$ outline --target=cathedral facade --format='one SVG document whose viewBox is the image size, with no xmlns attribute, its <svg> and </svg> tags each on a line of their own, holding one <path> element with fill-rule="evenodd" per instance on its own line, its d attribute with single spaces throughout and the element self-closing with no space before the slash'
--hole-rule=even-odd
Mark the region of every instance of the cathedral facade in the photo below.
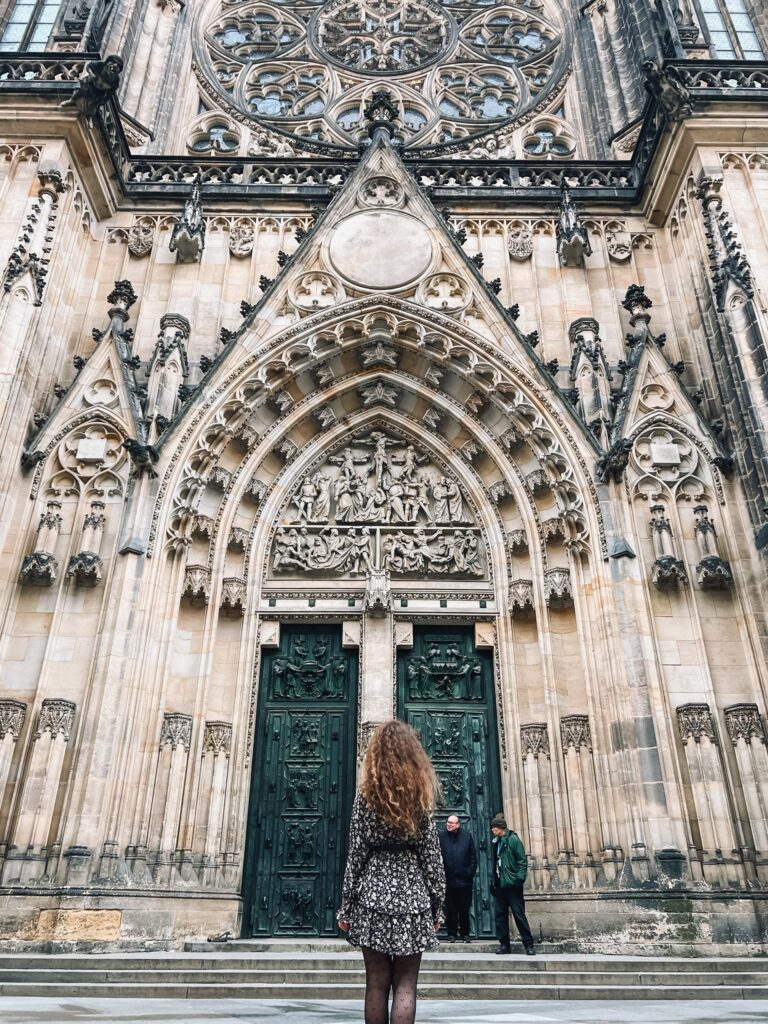
<svg viewBox="0 0 768 1024">
<path fill-rule="evenodd" d="M 58 943 L 167 947 L 210 936 L 334 935 L 348 816 L 369 731 L 395 714 L 417 727 L 442 780 L 442 812 L 460 813 L 481 850 L 473 916 L 476 934 L 491 934 L 489 819 L 502 808 L 529 850 L 528 903 L 537 938 L 577 941 L 582 949 L 764 949 L 768 938 L 768 556 L 768 14 L 759 0 L 509 0 L 93 0 L 10 0 L 0 17 L 0 837 L 0 940 L 43 947 Z"/>
</svg>

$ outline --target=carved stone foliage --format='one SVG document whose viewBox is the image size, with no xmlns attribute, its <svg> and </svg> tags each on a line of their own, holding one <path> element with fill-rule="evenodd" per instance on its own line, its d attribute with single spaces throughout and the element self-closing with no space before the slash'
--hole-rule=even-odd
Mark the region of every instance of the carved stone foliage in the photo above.
<svg viewBox="0 0 768 1024">
<path fill-rule="evenodd" d="M 101 582 L 103 575 L 103 563 L 99 555 L 93 552 L 83 551 L 75 555 L 71 556 L 67 568 L 67 577 L 73 578 L 79 586 L 93 587 Z"/>
<path fill-rule="evenodd" d="M 205 722 L 203 745 L 203 752 L 211 751 L 215 755 L 222 754 L 229 758 L 231 748 L 232 724 L 217 721 Z"/>
<path fill-rule="evenodd" d="M 436 640 L 430 642 L 423 655 L 414 655 L 405 659 L 408 700 L 437 700 L 454 699 L 467 701 L 484 699 L 481 659 L 463 651 L 457 643 Z"/>
<path fill-rule="evenodd" d="M 27 704 L 11 699 L 1 699 L 0 704 L 0 742 L 4 739 L 6 735 L 11 735 L 14 742 L 18 739 L 25 720 Z"/>
<path fill-rule="evenodd" d="M 545 755 L 548 759 L 550 755 L 550 749 L 547 725 L 543 723 L 529 723 L 521 726 L 520 732 L 521 736 L 521 753 L 523 758 L 530 755 L 537 759 L 541 755 Z"/>
<path fill-rule="evenodd" d="M 180 713 L 164 713 L 160 739 L 160 748 L 170 745 L 173 750 L 180 746 L 188 751 L 191 742 L 192 722 L 192 716 Z"/>
<path fill-rule="evenodd" d="M 691 703 L 676 708 L 679 729 L 684 745 L 692 738 L 698 744 L 704 736 L 714 743 L 716 739 L 711 712 L 707 704 Z"/>
<path fill-rule="evenodd" d="M 662 555 L 653 562 L 651 573 L 651 582 L 658 590 L 675 590 L 680 585 L 684 585 L 688 582 L 687 573 L 683 562 L 672 555 Z"/>
<path fill-rule="evenodd" d="M 397 575 L 447 575 L 472 579 L 486 574 L 480 534 L 458 482 L 444 475 L 418 447 L 377 430 L 351 440 L 343 449 L 328 457 L 324 465 L 301 480 L 274 539 L 271 558 L 272 572 L 277 575 L 298 574 L 366 576 L 375 569 Z"/>
<path fill-rule="evenodd" d="M 77 705 L 64 699 L 46 699 L 42 701 L 38 718 L 35 739 L 39 739 L 45 732 L 49 732 L 54 739 L 59 735 L 63 736 L 65 741 L 68 741 L 74 720 Z"/>
<path fill-rule="evenodd" d="M 355 146 L 370 117 L 372 80 L 387 87 L 390 97 L 386 121 L 398 124 L 398 132 L 407 143 L 451 145 L 470 137 L 480 160 L 503 149 L 506 160 L 512 155 L 509 141 L 499 128 L 510 116 L 527 113 L 556 87 L 566 69 L 558 58 L 563 30 L 539 5 L 524 0 L 490 5 L 482 0 L 450 5 L 428 0 L 336 0 L 295 9 L 277 0 L 248 0 L 234 5 L 223 0 L 211 12 L 195 41 L 196 73 L 209 105 L 226 111 L 231 118 L 254 121 L 259 153 L 283 157 L 295 147 L 331 152 L 324 144 Z M 266 132 L 283 147 L 279 153 L 257 140 Z"/>
<path fill-rule="evenodd" d="M 560 719 L 562 748 L 566 755 L 571 748 L 579 752 L 582 746 L 591 751 L 592 747 L 590 726 L 588 715 L 570 715 Z"/>
<path fill-rule="evenodd" d="M 298 635 L 292 639 L 288 654 L 275 657 L 272 661 L 269 684 L 271 698 L 277 700 L 339 700 L 347 695 L 349 684 L 349 659 L 342 655 L 333 655 L 333 638 L 322 634 L 307 637 Z M 307 754 L 312 753 L 317 742 L 317 723 L 315 718 L 307 717 L 294 720 L 294 739 L 299 753 Z"/>
<path fill-rule="evenodd" d="M 766 733 L 757 704 L 736 704 L 726 708 L 724 712 L 726 724 L 730 738 L 735 745 L 741 738 L 748 744 L 754 738 L 758 739 L 761 743 L 766 744 Z"/>
</svg>

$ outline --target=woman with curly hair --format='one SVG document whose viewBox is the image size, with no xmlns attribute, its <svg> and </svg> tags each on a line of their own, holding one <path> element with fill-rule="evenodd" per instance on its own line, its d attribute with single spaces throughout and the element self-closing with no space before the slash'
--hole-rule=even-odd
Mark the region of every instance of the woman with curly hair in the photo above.
<svg viewBox="0 0 768 1024">
<path fill-rule="evenodd" d="M 366 971 L 365 1024 L 413 1024 L 415 1019 L 416 987 L 422 952 L 437 945 L 435 933 L 440 924 L 445 890 L 445 876 L 437 832 L 432 816 L 439 787 L 434 769 L 414 729 L 396 719 L 378 727 L 373 733 L 364 759 L 362 783 L 353 807 L 341 908 L 338 914 L 339 926 L 353 945 L 362 947 Z M 392 992 L 391 1018 L 388 1003 Z"/>
</svg>

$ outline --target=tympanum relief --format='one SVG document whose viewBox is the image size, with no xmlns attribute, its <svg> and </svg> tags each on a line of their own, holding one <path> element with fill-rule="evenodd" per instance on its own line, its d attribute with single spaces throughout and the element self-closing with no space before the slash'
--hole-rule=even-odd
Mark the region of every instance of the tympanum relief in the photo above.
<svg viewBox="0 0 768 1024">
<path fill-rule="evenodd" d="M 270 559 L 271 572 L 276 577 L 297 576 L 365 577 L 374 570 L 384 570 L 395 576 L 449 576 L 460 579 L 474 579 L 487 575 L 482 536 L 459 484 L 445 473 L 416 445 L 376 430 L 354 439 L 344 448 L 328 457 L 324 464 L 305 475 L 293 494 L 274 539 Z"/>
</svg>

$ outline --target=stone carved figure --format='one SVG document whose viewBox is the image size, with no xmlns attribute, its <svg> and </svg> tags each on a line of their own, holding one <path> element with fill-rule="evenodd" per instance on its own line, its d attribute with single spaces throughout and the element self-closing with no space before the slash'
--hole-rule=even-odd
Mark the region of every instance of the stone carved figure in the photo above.
<svg viewBox="0 0 768 1024">
<path fill-rule="evenodd" d="M 88 62 L 85 74 L 78 84 L 78 88 L 73 94 L 60 104 L 61 108 L 73 106 L 88 119 L 93 118 L 98 111 L 118 90 L 120 83 L 120 76 L 125 66 L 121 56 L 111 55 L 102 60 Z"/>
<path fill-rule="evenodd" d="M 291 655 L 275 657 L 271 667 L 271 685 L 273 698 L 277 700 L 334 699 L 344 698 L 347 684 L 347 661 L 342 655 L 330 656 L 329 649 L 330 644 L 329 637 L 315 638 L 311 653 L 304 641 L 296 640 Z M 301 720 L 297 720 L 294 729 L 294 736 L 304 735 L 305 727 L 298 724 Z M 312 725 L 315 719 L 306 719 Z"/>
<path fill-rule="evenodd" d="M 373 571 L 407 574 L 461 575 L 471 578 L 482 577 L 485 571 L 479 534 L 458 481 L 439 472 L 415 445 L 376 430 L 353 440 L 328 458 L 325 466 L 304 476 L 293 493 L 286 518 L 275 534 L 271 556 L 272 571 L 281 575 L 309 572 L 320 574 L 363 576 Z"/>
<path fill-rule="evenodd" d="M 690 115 L 692 111 L 690 94 L 677 70 L 673 67 L 666 67 L 659 61 L 652 59 L 648 59 L 643 62 L 643 69 L 645 76 L 645 88 L 656 100 L 669 122 L 677 122 Z"/>
<path fill-rule="evenodd" d="M 424 655 L 414 655 L 406 661 L 406 675 L 411 699 L 420 700 L 483 700 L 482 666 L 479 658 L 462 652 L 455 644 L 437 641 L 428 646 Z M 451 732 L 442 737 L 450 740 Z"/>
</svg>

